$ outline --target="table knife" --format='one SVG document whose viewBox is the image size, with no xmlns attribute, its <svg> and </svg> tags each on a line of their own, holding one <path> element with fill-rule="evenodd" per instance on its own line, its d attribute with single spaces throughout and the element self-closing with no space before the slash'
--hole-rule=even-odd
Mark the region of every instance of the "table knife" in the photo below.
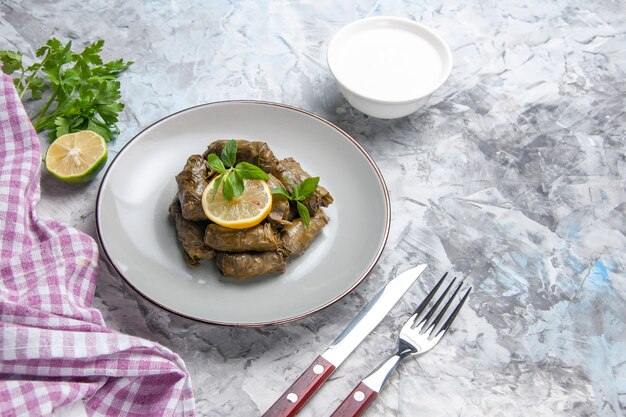
<svg viewBox="0 0 626 417">
<path fill-rule="evenodd" d="M 421 264 L 402 273 L 385 285 L 376 295 L 357 315 L 334 341 L 325 352 L 318 356 L 314 361 L 288 389 L 265 413 L 262 417 L 286 417 L 295 416 L 306 403 L 329 377 L 370 332 L 374 329 L 421 274 L 428 265 Z"/>
</svg>

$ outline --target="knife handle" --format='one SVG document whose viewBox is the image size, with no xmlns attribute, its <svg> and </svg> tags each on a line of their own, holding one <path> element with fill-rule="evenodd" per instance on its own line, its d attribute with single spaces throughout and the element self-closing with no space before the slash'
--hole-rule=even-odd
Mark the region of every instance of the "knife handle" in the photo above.
<svg viewBox="0 0 626 417">
<path fill-rule="evenodd" d="M 332 414 L 331 417 L 358 417 L 366 410 L 379 393 L 369 387 L 361 381 Z"/>
<path fill-rule="evenodd" d="M 275 403 L 266 411 L 263 417 L 288 417 L 295 416 L 306 403 L 320 387 L 326 381 L 336 368 L 334 365 L 321 356 L 318 356 L 315 360 Z"/>
</svg>

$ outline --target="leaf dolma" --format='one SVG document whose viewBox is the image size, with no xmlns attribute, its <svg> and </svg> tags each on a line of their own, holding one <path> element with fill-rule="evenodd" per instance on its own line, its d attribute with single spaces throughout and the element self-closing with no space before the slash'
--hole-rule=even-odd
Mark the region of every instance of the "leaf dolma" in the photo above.
<svg viewBox="0 0 626 417">
<path fill-rule="evenodd" d="M 216 250 L 229 252 L 262 251 L 276 249 L 279 244 L 279 238 L 269 223 L 263 223 L 247 229 L 234 229 L 228 228 L 215 224 L 209 224 L 206 228 L 204 239 L 206 245 Z"/>
<path fill-rule="evenodd" d="M 201 260 L 214 258 L 214 250 L 206 246 L 203 241 L 203 238 L 207 222 L 195 222 L 186 220 L 182 215 L 181 206 L 177 197 L 169 207 L 169 212 L 174 221 L 175 226 L 178 238 L 182 247 L 186 263 L 192 266 L 197 265 Z"/>
<path fill-rule="evenodd" d="M 278 194 L 272 194 L 272 209 L 266 219 L 273 227 L 280 228 L 289 223 L 290 207 L 289 202 L 285 196 Z M 284 184 L 270 173 L 268 183 L 270 189 L 280 188 L 284 188 Z"/>
<path fill-rule="evenodd" d="M 195 221 L 204 221 L 208 220 L 202 208 L 202 195 L 204 190 L 208 184 L 208 179 L 211 173 L 208 167 L 206 160 L 199 155 L 191 155 L 188 159 L 182 171 L 175 177 L 178 185 L 178 194 L 181 206 L 182 214 L 185 219 Z"/>
<path fill-rule="evenodd" d="M 294 256 L 302 254 L 312 242 L 323 227 L 328 223 L 329 219 L 324 212 L 320 209 L 311 217 L 309 227 L 306 227 L 301 219 L 296 219 L 290 224 L 285 226 L 281 234 L 281 247 L 280 251 L 284 253 L 288 256 Z"/>
<path fill-rule="evenodd" d="M 242 252 L 238 253 L 218 252 L 215 259 L 217 267 L 222 274 L 227 277 L 232 277 L 240 279 L 247 279 L 271 273 L 284 272 L 286 264 L 285 257 L 280 253 L 276 251 L 266 251 L 264 252 Z"/>
<path fill-rule="evenodd" d="M 283 182 L 285 188 L 289 193 L 293 193 L 293 184 L 300 184 L 306 179 L 311 177 L 307 172 L 303 170 L 299 163 L 292 158 L 286 158 L 278 162 L 279 177 Z M 312 216 L 321 207 L 327 207 L 333 202 L 333 198 L 329 192 L 323 187 L 318 185 L 314 194 L 302 202 L 307 208 Z"/>
<path fill-rule="evenodd" d="M 237 144 L 236 163 L 245 162 L 255 165 L 267 173 L 278 176 L 278 160 L 265 142 L 258 141 L 236 140 Z M 220 155 L 225 146 L 230 140 L 219 140 L 210 144 L 207 149 L 203 154 L 204 159 L 210 154 L 215 154 Z"/>
</svg>

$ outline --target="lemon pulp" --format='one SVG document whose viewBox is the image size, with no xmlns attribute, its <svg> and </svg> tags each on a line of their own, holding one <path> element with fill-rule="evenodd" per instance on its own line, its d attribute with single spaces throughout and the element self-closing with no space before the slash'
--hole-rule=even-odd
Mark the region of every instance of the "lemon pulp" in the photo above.
<svg viewBox="0 0 626 417">
<path fill-rule="evenodd" d="M 215 177 L 208 185 L 204 191 L 202 197 L 202 206 L 205 213 L 210 220 L 222 226 L 235 229 L 245 229 L 259 224 L 269 213 L 272 207 L 272 195 L 269 187 L 266 181 L 262 180 L 244 180 L 244 191 L 241 196 L 228 200 L 222 195 L 223 183 L 221 183 L 214 198 L 213 195 L 214 184 L 216 180 Z"/>
<path fill-rule="evenodd" d="M 70 183 L 79 183 L 86 182 L 94 178 L 105 165 L 107 157 L 107 147 L 104 138 L 93 131 L 86 130 L 78 132 L 62 135 L 51 144 L 46 153 L 45 160 L 45 165 L 48 171 L 55 177 L 62 181 Z"/>
</svg>

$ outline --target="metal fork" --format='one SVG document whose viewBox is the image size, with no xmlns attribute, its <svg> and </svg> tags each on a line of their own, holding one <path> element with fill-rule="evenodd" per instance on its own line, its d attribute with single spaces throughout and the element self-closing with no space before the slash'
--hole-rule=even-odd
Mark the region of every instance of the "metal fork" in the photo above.
<svg viewBox="0 0 626 417">
<path fill-rule="evenodd" d="M 447 332 L 469 295 L 471 286 L 465 293 L 443 325 L 437 328 L 461 288 L 463 282 L 462 280 L 434 319 L 433 317 L 456 281 L 455 277 L 432 307 L 421 317 L 426 308 L 447 276 L 446 272 L 404 325 L 399 335 L 397 352 L 361 381 L 330 417 L 338 417 L 359 416 L 366 410 L 376 397 L 392 373 L 403 359 L 409 356 L 420 356 L 431 350 L 442 338 Z"/>
</svg>

